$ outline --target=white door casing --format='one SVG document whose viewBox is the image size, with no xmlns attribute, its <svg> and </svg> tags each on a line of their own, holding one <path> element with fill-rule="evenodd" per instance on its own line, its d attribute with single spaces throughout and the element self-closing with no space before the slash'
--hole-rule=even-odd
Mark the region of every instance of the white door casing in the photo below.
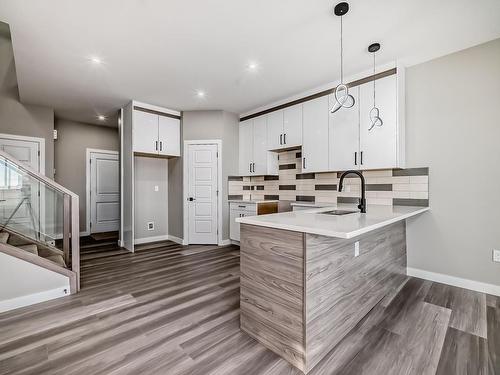
<svg viewBox="0 0 500 375">
<path fill-rule="evenodd" d="M 88 215 L 90 218 L 90 233 L 98 233 L 119 230 L 120 218 L 119 170 L 119 161 L 118 152 L 100 151 L 89 151 L 89 157 L 90 171 L 89 176 L 90 180 L 88 184 L 90 191 L 90 204 L 86 204 L 90 211 Z"/>
<path fill-rule="evenodd" d="M 189 244 L 218 244 L 218 238 L 218 148 L 217 144 L 189 144 L 187 150 L 188 178 L 187 185 L 188 199 L 188 240 Z"/>
</svg>

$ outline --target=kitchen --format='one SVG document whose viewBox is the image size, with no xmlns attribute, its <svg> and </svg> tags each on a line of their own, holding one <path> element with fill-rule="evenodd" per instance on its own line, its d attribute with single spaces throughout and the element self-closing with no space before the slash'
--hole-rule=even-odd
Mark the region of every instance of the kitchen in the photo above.
<svg viewBox="0 0 500 375">
<path fill-rule="evenodd" d="M 0 94 L 0 155 L 10 176 L 23 171 L 35 181 L 62 193 L 53 219 L 62 233 L 36 235 L 50 218 L 39 217 L 20 241 L 4 206 L 5 225 L 0 237 L 0 322 L 0 373 L 145 374 L 213 375 L 448 374 L 500 374 L 500 197 L 498 104 L 500 100 L 500 2 L 493 0 L 470 2 L 463 0 L 390 2 L 289 1 L 224 2 L 148 1 L 32 3 L 4 0 L 0 14 L 0 70 L 5 76 Z M 4 178 L 2 199 L 16 199 L 8 194 L 20 184 Z M 60 245 L 61 261 L 56 265 L 44 249 Z M 34 207 L 49 208 L 52 200 L 34 195 Z"/>
</svg>

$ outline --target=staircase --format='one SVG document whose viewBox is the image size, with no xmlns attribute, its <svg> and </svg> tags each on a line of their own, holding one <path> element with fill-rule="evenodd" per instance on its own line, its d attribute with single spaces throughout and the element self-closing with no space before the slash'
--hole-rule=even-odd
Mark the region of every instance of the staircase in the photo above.
<svg viewBox="0 0 500 375">
<path fill-rule="evenodd" d="M 4 311 L 12 306 L 27 306 L 31 300 L 37 302 L 60 296 L 60 291 L 75 293 L 79 290 L 80 261 L 79 226 L 79 197 L 54 181 L 34 171 L 5 152 L 0 150 L 0 311 Z M 16 297 L 20 302 L 16 305 Z"/>
<path fill-rule="evenodd" d="M 0 243 L 7 244 L 27 252 L 48 260 L 62 267 L 67 268 L 67 266 L 64 260 L 64 255 L 63 251 L 49 245 L 45 245 L 40 243 L 34 243 L 25 237 L 18 234 L 11 233 L 4 231 L 0 233 Z"/>
</svg>

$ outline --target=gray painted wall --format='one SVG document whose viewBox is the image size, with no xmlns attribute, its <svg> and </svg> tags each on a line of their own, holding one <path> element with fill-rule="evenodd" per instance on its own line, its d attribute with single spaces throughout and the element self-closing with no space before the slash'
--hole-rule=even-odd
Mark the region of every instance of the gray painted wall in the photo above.
<svg viewBox="0 0 500 375">
<path fill-rule="evenodd" d="M 58 131 L 58 140 L 55 141 L 54 149 L 56 174 L 55 175 L 55 181 L 79 195 L 80 211 L 80 230 L 85 231 L 86 225 L 86 148 L 92 148 L 117 151 L 119 150 L 119 142 L 118 129 L 103 126 L 99 126 L 66 120 L 57 119 L 55 127 Z"/>
<path fill-rule="evenodd" d="M 217 111 L 193 111 L 183 112 L 182 135 L 182 140 L 199 140 L 218 139 L 222 140 L 222 187 L 221 196 L 223 200 L 223 220 L 222 239 L 229 239 L 229 208 L 227 200 L 227 177 L 238 173 L 238 134 L 239 117 L 235 114 L 219 110 Z M 169 201 L 170 205 L 169 216 L 169 234 L 182 238 L 183 236 L 183 218 L 182 214 L 183 206 L 182 183 L 182 165 L 183 161 L 182 158 L 170 161 L 169 166 Z"/>
<path fill-rule="evenodd" d="M 54 113 L 53 109 L 39 106 L 27 105 L 20 103 L 13 51 L 11 42 L 9 29 L 7 24 L 0 22 L 0 133 L 5 133 L 26 136 L 45 138 L 45 175 L 51 178 L 53 177 L 54 159 L 54 145 L 53 140 L 54 118 Z"/>
<path fill-rule="evenodd" d="M 168 235 L 168 215 L 169 211 L 168 206 L 168 160 L 158 158 L 134 156 L 134 235 L 136 240 L 143 239 L 151 237 L 164 236 Z M 154 222 L 154 230 L 150 231 L 147 228 L 147 222 Z M 158 186 L 158 191 L 155 191 L 155 186 Z"/>
<path fill-rule="evenodd" d="M 493 284 L 500 285 L 500 263 L 492 263 L 492 248 L 500 249 L 500 117 L 498 112 L 500 103 L 500 38 L 491 42 L 409 68 L 406 72 L 406 103 L 407 163 L 409 167 L 430 166 L 430 201 L 431 211 L 408 222 L 408 266 L 415 268 Z"/>
</svg>

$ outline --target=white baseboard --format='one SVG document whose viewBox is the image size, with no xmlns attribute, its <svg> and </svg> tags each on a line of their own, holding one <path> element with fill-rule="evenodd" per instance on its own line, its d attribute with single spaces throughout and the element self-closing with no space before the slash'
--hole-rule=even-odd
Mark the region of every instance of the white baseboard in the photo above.
<svg viewBox="0 0 500 375">
<path fill-rule="evenodd" d="M 11 310 L 54 299 L 66 296 L 70 294 L 69 292 L 70 288 L 68 283 L 67 287 L 62 287 L 55 289 L 45 291 L 28 295 L 18 297 L 2 301 L 0 301 L 0 313 Z"/>
<path fill-rule="evenodd" d="M 428 280 L 462 288 L 493 295 L 500 296 L 500 285 L 495 285 L 467 279 L 452 276 L 444 274 L 436 273 L 419 269 L 408 267 L 407 270 L 407 275 Z"/>
<path fill-rule="evenodd" d="M 218 245 L 219 246 L 226 246 L 231 244 L 231 240 L 229 239 L 224 239 L 226 240 L 222 240 Z"/>
<path fill-rule="evenodd" d="M 170 235 L 168 235 L 168 239 L 171 241 L 181 245 L 184 245 L 184 240 L 181 238 L 176 236 Z"/>
<path fill-rule="evenodd" d="M 164 241 L 169 240 L 169 236 L 167 235 L 163 235 L 159 236 L 155 236 L 143 238 L 138 238 L 134 239 L 134 244 L 142 244 L 160 241 Z"/>
<path fill-rule="evenodd" d="M 230 240 L 230 242 L 233 246 L 234 245 L 240 246 L 240 241 L 232 240 Z"/>
</svg>

